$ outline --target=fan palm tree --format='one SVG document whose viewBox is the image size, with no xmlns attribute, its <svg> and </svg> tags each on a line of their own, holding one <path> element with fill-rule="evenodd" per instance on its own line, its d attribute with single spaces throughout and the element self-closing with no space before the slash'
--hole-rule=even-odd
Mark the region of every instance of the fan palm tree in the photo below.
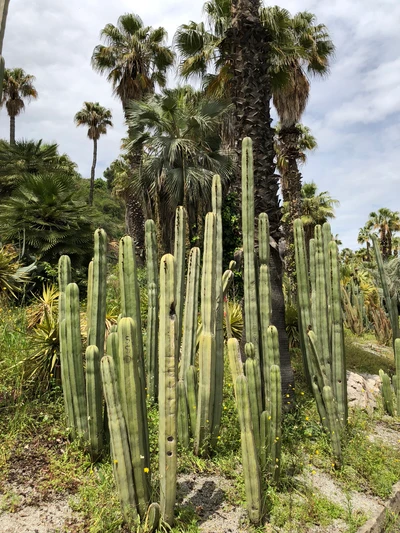
<svg viewBox="0 0 400 533">
<path fill-rule="evenodd" d="M 379 236 L 381 249 L 383 258 L 386 259 L 392 255 L 392 241 L 393 233 L 400 230 L 400 216 L 399 212 L 394 212 L 387 208 L 381 208 L 376 212 L 371 212 L 369 215 L 369 219 L 366 224 L 366 229 L 375 229 L 379 231 Z"/>
<path fill-rule="evenodd" d="M 218 131 L 224 116 L 229 110 L 227 103 L 207 97 L 190 87 L 163 90 L 162 95 L 152 95 L 142 102 L 133 102 L 128 106 L 127 117 L 129 132 L 128 151 L 136 151 L 138 147 L 144 148 L 145 155 L 141 171 L 135 174 L 134 191 L 148 191 L 148 213 L 159 218 L 164 250 L 168 252 L 173 241 L 173 229 L 174 213 L 177 206 L 182 205 L 186 208 L 189 218 L 190 238 L 195 237 L 198 216 L 202 206 L 208 208 L 210 203 L 212 176 L 216 173 L 220 174 L 223 181 L 227 179 L 231 166 L 231 159 L 221 151 L 221 142 Z"/>
<path fill-rule="evenodd" d="M 45 144 L 42 140 L 36 141 L 21 140 L 11 144 L 4 140 L 0 140 L 0 194 L 3 198 L 11 193 L 11 192 L 18 184 L 22 182 L 27 175 L 51 172 L 73 176 L 77 176 L 77 165 L 71 161 L 66 154 L 58 154 L 58 144 Z"/>
<path fill-rule="evenodd" d="M 105 108 L 98 103 L 88 102 L 84 102 L 83 107 L 80 111 L 76 113 L 74 119 L 76 126 L 84 126 L 88 127 L 88 138 L 93 140 L 93 156 L 91 170 L 89 197 L 88 202 L 90 206 L 93 205 L 94 186 L 95 176 L 95 171 L 97 159 L 97 142 L 102 134 L 105 135 L 107 132 L 107 127 L 113 127 L 111 110 Z"/>
<path fill-rule="evenodd" d="M 308 183 L 304 183 L 301 190 L 302 208 L 302 214 L 301 218 L 304 225 L 306 243 L 308 250 L 309 242 L 314 235 L 314 229 L 317 224 L 322 224 L 335 217 L 335 207 L 339 206 L 340 202 L 337 200 L 332 198 L 327 191 L 321 192 L 317 194 L 318 189 L 316 184 L 313 182 Z"/>
<path fill-rule="evenodd" d="M 357 242 L 362 245 L 366 245 L 366 253 L 367 261 L 370 262 L 371 260 L 370 248 L 371 246 L 371 231 L 365 226 L 362 228 L 360 228 L 357 239 Z"/>
<path fill-rule="evenodd" d="M 134 14 L 124 14 L 118 20 L 117 25 L 107 24 L 103 29 L 100 35 L 107 45 L 99 45 L 95 47 L 92 57 L 92 67 L 101 74 L 107 74 L 107 79 L 112 85 L 114 94 L 119 98 L 125 111 L 130 100 L 140 100 L 147 94 L 154 92 L 156 86 L 165 87 L 167 69 L 173 64 L 174 55 L 171 49 L 165 45 L 167 36 L 165 29 L 161 27 L 154 29 L 149 26 L 145 26 L 139 16 Z M 128 222 L 127 229 L 134 239 L 137 247 L 141 252 L 144 247 L 144 219 L 141 198 L 137 198 L 129 189 L 129 185 L 125 196 Z M 131 169 L 136 169 L 140 166 L 141 152 L 132 154 L 131 161 Z"/>
<path fill-rule="evenodd" d="M 24 100 L 28 101 L 38 98 L 38 94 L 33 84 L 35 77 L 26 73 L 23 69 L 19 68 L 7 69 L 4 71 L 3 86 L 3 91 L 1 101 L 1 107 L 5 104 L 10 120 L 10 144 L 15 144 L 15 119 L 25 108 L 25 104 Z"/>
<path fill-rule="evenodd" d="M 76 262 L 84 264 L 91 255 L 93 226 L 89 218 L 90 212 L 87 208 L 86 203 L 77 198 L 77 190 L 74 178 L 60 174 L 45 173 L 28 176 L 18 188 L 13 192 L 11 196 L 0 204 L 0 231 L 1 241 L 17 243 L 21 251 L 19 256 L 29 255 L 48 262 L 55 263 L 62 254 L 72 255 Z"/>
</svg>

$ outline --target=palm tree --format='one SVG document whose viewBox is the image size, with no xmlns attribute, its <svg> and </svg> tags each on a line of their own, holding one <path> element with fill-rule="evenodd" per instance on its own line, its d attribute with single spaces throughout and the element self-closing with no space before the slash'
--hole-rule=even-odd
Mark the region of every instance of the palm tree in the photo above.
<svg viewBox="0 0 400 533">
<path fill-rule="evenodd" d="M 127 117 L 129 132 L 128 151 L 136 151 L 138 147 L 144 148 L 145 155 L 141 171 L 135 174 L 134 192 L 148 191 L 148 213 L 160 219 L 164 251 L 169 251 L 172 244 L 174 213 L 177 206 L 182 205 L 186 208 L 189 220 L 190 239 L 196 236 L 198 216 L 202 207 L 208 208 L 210 204 L 212 176 L 216 173 L 220 174 L 223 181 L 227 180 L 231 166 L 231 159 L 221 151 L 221 141 L 218 131 L 224 116 L 229 110 L 227 103 L 210 98 L 190 87 L 181 87 L 174 89 L 164 89 L 161 95 L 152 95 L 142 102 L 133 102 L 128 106 Z"/>
<path fill-rule="evenodd" d="M 78 199 L 77 183 L 73 177 L 60 174 L 46 173 L 28 176 L 20 186 L 0 206 L 0 233 L 2 242 L 15 242 L 20 248 L 20 256 L 29 255 L 46 262 L 56 263 L 60 255 L 65 254 L 72 255 L 75 263 L 86 264 L 86 259 L 90 260 L 92 240 L 93 226 L 89 217 L 90 213 L 85 203 Z"/>
<path fill-rule="evenodd" d="M 113 127 L 111 110 L 104 108 L 98 103 L 88 102 L 84 102 L 83 107 L 80 111 L 76 113 L 74 119 L 76 126 L 87 126 L 89 139 L 93 140 L 93 155 L 91 171 L 89 198 L 88 202 L 90 206 L 93 204 L 95 170 L 97 159 L 97 142 L 102 134 L 107 134 L 107 126 Z"/>
<path fill-rule="evenodd" d="M 304 183 L 301 190 L 302 210 L 302 214 L 301 218 L 304 225 L 306 243 L 308 250 L 309 242 L 314 235 L 314 229 L 317 224 L 322 224 L 335 217 L 335 208 L 341 204 L 338 200 L 332 198 L 327 191 L 321 192 L 317 194 L 317 185 L 313 182 L 308 183 Z"/>
<path fill-rule="evenodd" d="M 15 144 L 15 119 L 25 108 L 25 104 L 24 99 L 28 101 L 38 98 L 38 94 L 33 84 L 35 77 L 25 73 L 24 69 L 18 68 L 13 69 L 7 69 L 4 71 L 3 88 L 3 92 L 1 100 L 1 107 L 5 104 L 10 120 L 10 144 Z"/>
<path fill-rule="evenodd" d="M 45 144 L 42 140 L 36 141 L 21 140 L 11 144 L 4 140 L 0 140 L 0 194 L 3 198 L 11 193 L 19 183 L 20 184 L 27 175 L 51 172 L 58 174 L 66 174 L 70 176 L 77 176 L 76 164 L 72 162 L 66 154 L 58 154 L 58 144 Z"/>
<path fill-rule="evenodd" d="M 369 229 L 365 226 L 362 228 L 360 228 L 357 239 L 357 242 L 362 245 L 366 244 L 366 251 L 367 261 L 370 262 L 371 260 L 370 248 L 371 246 L 371 233 Z"/>
<path fill-rule="evenodd" d="M 371 212 L 369 215 L 369 219 L 365 225 L 367 229 L 377 229 L 379 232 L 379 236 L 382 254 L 383 258 L 386 259 L 392 255 L 392 241 L 393 233 L 400 230 L 400 216 L 399 212 L 394 212 L 387 208 L 381 208 L 376 212 Z"/>
<path fill-rule="evenodd" d="M 95 47 L 92 57 L 92 67 L 101 74 L 107 74 L 107 79 L 111 82 L 114 94 L 119 98 L 125 111 L 130 100 L 140 100 L 147 94 L 154 92 L 156 86 L 165 87 L 167 69 L 173 64 L 174 55 L 170 48 L 165 45 L 167 34 L 165 29 L 161 27 L 154 29 L 149 26 L 145 26 L 139 16 L 134 14 L 124 14 L 118 20 L 117 25 L 107 24 L 103 29 L 100 34 L 106 45 L 99 45 Z M 137 247 L 141 252 L 144 247 L 144 220 L 142 204 L 140 198 L 136 198 L 128 189 L 126 195 L 126 204 L 128 225 L 127 229 L 134 239 Z M 141 153 L 132 154 L 131 163 L 132 170 L 140 167 Z"/>
</svg>

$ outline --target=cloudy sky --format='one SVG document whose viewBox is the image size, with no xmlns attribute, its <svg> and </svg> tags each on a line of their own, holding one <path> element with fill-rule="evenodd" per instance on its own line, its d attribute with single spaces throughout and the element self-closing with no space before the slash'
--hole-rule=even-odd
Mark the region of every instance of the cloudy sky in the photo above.
<svg viewBox="0 0 400 533">
<path fill-rule="evenodd" d="M 325 3 L 318 0 L 285 0 L 279 4 L 293 12 L 307 10 L 316 14 L 318 21 L 327 25 L 337 50 L 329 79 L 312 81 L 311 96 L 303 122 L 310 127 L 318 142 L 318 150 L 310 156 L 303 170 L 304 178 L 316 182 L 320 190 L 326 190 L 341 202 L 333 225 L 333 233 L 338 233 L 345 246 L 355 248 L 358 230 L 365 222 L 370 212 L 383 206 L 400 211 L 400 2 L 396 0 L 334 0 Z M 93 49 L 99 42 L 99 33 L 106 23 L 115 23 L 122 13 L 133 12 L 138 13 L 147 25 L 166 27 L 170 42 L 177 27 L 191 20 L 199 21 L 202 16 L 202 1 L 149 0 L 145 2 L 133 2 L 126 0 L 71 0 L 11 0 L 3 52 L 7 68 L 20 67 L 35 76 L 39 99 L 28 106 L 25 113 L 17 118 L 16 131 L 17 137 L 57 142 L 62 152 L 66 152 L 78 165 L 83 176 L 89 176 L 92 147 L 84 129 L 74 127 L 73 117 L 85 101 L 99 101 L 102 105 L 112 109 L 115 127 L 99 143 L 98 177 L 119 153 L 120 138 L 125 134 L 120 103 L 112 97 L 110 87 L 105 79 L 91 70 L 90 60 Z M 0 137 L 8 138 L 9 126 L 6 110 L 0 112 Z"/>
</svg>

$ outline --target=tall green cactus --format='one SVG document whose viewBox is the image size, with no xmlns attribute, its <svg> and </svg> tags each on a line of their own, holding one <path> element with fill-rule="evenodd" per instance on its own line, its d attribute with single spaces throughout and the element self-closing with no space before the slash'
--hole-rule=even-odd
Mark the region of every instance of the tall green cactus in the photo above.
<svg viewBox="0 0 400 533">
<path fill-rule="evenodd" d="M 136 330 L 137 326 L 131 317 L 125 317 L 120 320 L 118 327 L 118 374 L 121 404 L 126 424 L 131 454 L 131 459 L 139 513 L 141 518 L 145 516 L 149 502 L 149 488 L 148 483 L 150 462 L 149 451 L 146 437 L 148 433 L 147 424 L 147 415 L 142 397 L 143 392 L 139 374 L 138 347 L 138 336 Z"/>
<path fill-rule="evenodd" d="M 1 0 L 0 3 L 0 99 L 1 101 L 2 94 L 4 74 L 5 66 L 4 59 L 2 56 L 3 43 L 6 25 L 9 3 L 10 0 Z"/>
<path fill-rule="evenodd" d="M 276 483 L 279 482 L 281 467 L 281 427 L 282 405 L 281 376 L 279 365 L 272 365 L 270 370 L 271 388 L 271 417 L 269 439 L 270 444 L 268 447 L 271 454 L 271 466 L 273 478 Z"/>
<path fill-rule="evenodd" d="M 89 345 L 86 350 L 86 391 L 88 422 L 88 427 L 91 457 L 93 461 L 97 460 L 101 453 L 103 446 L 103 418 L 95 415 L 98 410 L 98 404 L 102 402 L 102 395 L 98 392 L 97 376 L 99 356 L 99 351 L 98 347 L 94 345 Z"/>
<path fill-rule="evenodd" d="M 199 346 L 199 377 L 197 421 L 195 440 L 195 453 L 198 454 L 206 451 L 206 443 L 209 439 L 212 425 L 212 420 L 215 386 L 215 356 L 216 286 L 216 256 L 215 252 L 216 240 L 216 218 L 213 212 L 206 215 L 205 227 L 204 250 L 201 290 L 201 307 L 202 329 Z"/>
<path fill-rule="evenodd" d="M 177 358 L 179 361 L 180 355 L 180 351 L 182 332 L 185 282 L 185 263 L 186 235 L 187 217 L 186 210 L 181 206 L 176 207 L 175 224 L 175 232 L 174 251 L 176 280 L 176 326 L 177 342 L 176 346 L 177 352 Z"/>
<path fill-rule="evenodd" d="M 263 393 L 265 401 L 264 405 L 266 405 L 269 399 L 269 386 L 270 362 L 267 354 L 268 348 L 267 332 L 272 320 L 272 303 L 269 264 L 270 253 L 269 252 L 269 227 L 268 216 L 264 213 L 259 214 L 258 228 L 259 250 L 259 260 L 260 264 L 259 275 L 259 299 L 260 321 L 261 336 L 262 356 L 262 372 L 264 387 Z"/>
<path fill-rule="evenodd" d="M 250 343 L 246 343 L 245 348 L 246 359 L 245 364 L 245 372 L 247 380 L 250 400 L 250 405 L 252 417 L 252 426 L 256 448 L 259 450 L 261 444 L 260 437 L 260 418 L 262 410 L 262 394 L 260 385 L 261 381 L 259 374 L 259 367 L 254 358 L 254 346 Z"/>
<path fill-rule="evenodd" d="M 332 390 L 330 386 L 324 386 L 322 392 L 322 396 L 324 403 L 328 424 L 332 447 L 337 467 L 341 466 L 342 462 L 342 457 L 340 437 L 340 427 L 335 406 L 335 401 L 333 395 Z"/>
<path fill-rule="evenodd" d="M 197 417 L 197 374 L 195 366 L 191 366 L 187 369 L 185 383 L 186 381 L 186 388 L 187 402 L 190 419 L 190 424 L 193 437 L 196 433 Z"/>
<path fill-rule="evenodd" d="M 104 356 L 101 361 L 101 371 L 104 394 L 107 408 L 110 432 L 114 475 L 124 518 L 128 525 L 133 526 L 138 526 L 139 518 L 136 506 L 136 500 L 127 432 L 126 425 L 121 406 L 116 378 L 114 360 L 109 356 Z M 97 350 L 97 346 L 92 348 Z"/>
<path fill-rule="evenodd" d="M 184 323 L 182 343 L 182 351 L 179 370 L 179 379 L 186 382 L 186 374 L 189 367 L 194 364 L 196 347 L 196 339 L 198 311 L 199 281 L 200 277 L 200 249 L 194 246 L 190 252 L 188 262 L 188 269 L 185 306 L 184 315 Z"/>
<path fill-rule="evenodd" d="M 235 395 L 236 397 L 236 380 L 239 375 L 244 375 L 243 363 L 242 363 L 240 351 L 239 342 L 236 338 L 230 338 L 227 342 L 227 347 L 229 363 Z"/>
<path fill-rule="evenodd" d="M 243 375 L 237 377 L 236 382 L 237 405 L 241 432 L 241 441 L 242 455 L 243 471 L 246 493 L 246 503 L 250 521 L 255 524 L 259 524 L 262 521 L 263 513 L 261 491 L 261 477 L 257 451 L 252 424 L 252 417 L 250 403 L 249 390 L 247 378 Z"/>
<path fill-rule="evenodd" d="M 394 416 L 393 394 L 390 377 L 382 370 L 379 370 L 379 375 L 381 379 L 382 383 L 381 389 L 383 401 L 383 405 L 384 409 L 390 416 Z"/>
<path fill-rule="evenodd" d="M 216 308 L 215 315 L 216 319 L 215 326 L 215 376 L 213 410 L 212 417 L 211 440 L 211 446 L 214 447 L 217 441 L 219 435 L 222 411 L 223 397 L 224 367 L 224 345 L 223 322 L 223 315 L 224 311 L 223 300 L 222 272 L 223 254 L 223 235 L 222 216 L 221 212 L 222 206 L 222 190 L 221 179 L 219 175 L 214 175 L 212 185 L 212 208 L 216 218 L 215 251 L 216 257 L 215 261 L 216 269 L 215 275 L 216 291 Z"/>
<path fill-rule="evenodd" d="M 255 252 L 254 203 L 254 180 L 253 161 L 252 142 L 250 138 L 245 138 L 242 142 L 242 222 L 243 244 L 244 267 L 243 271 L 244 283 L 244 301 L 246 341 L 254 344 L 255 358 L 261 370 L 260 357 L 258 296 L 257 291 L 255 264 Z"/>
<path fill-rule="evenodd" d="M 158 264 L 157 235 L 154 221 L 149 219 L 145 224 L 145 239 L 146 261 L 148 288 L 148 308 L 147 329 L 146 344 L 147 366 L 147 388 L 149 396 L 153 401 L 157 400 L 158 394 L 158 294 L 159 290 L 158 283 Z"/>
<path fill-rule="evenodd" d="M 160 500 L 161 514 L 165 523 L 172 525 L 174 521 L 174 508 L 176 496 L 177 462 L 177 413 L 176 384 L 177 380 L 176 371 L 176 344 L 177 340 L 175 304 L 176 293 L 175 286 L 175 261 L 173 255 L 167 254 L 162 257 L 160 268 L 160 309 L 159 332 L 159 411 L 160 415 L 159 430 L 159 462 L 160 484 Z"/>
<path fill-rule="evenodd" d="M 186 393 L 186 389 L 184 381 L 179 380 L 177 384 L 177 392 L 178 414 L 177 423 L 178 439 L 183 447 L 188 448 L 189 446 L 189 417 L 187 397 Z"/>
<path fill-rule="evenodd" d="M 68 368 L 69 382 L 71 390 L 73 405 L 74 419 L 73 424 L 78 434 L 87 439 L 88 429 L 87 410 L 85 386 L 85 381 L 83 364 L 81 334 L 80 325 L 79 302 L 79 288 L 74 282 L 67 285 L 65 296 L 65 308 L 66 344 L 66 355 Z"/>
<path fill-rule="evenodd" d="M 93 424 L 89 424 L 89 435 L 91 442 L 91 450 L 92 456 L 98 456 L 101 452 L 103 445 L 103 432 L 101 428 L 103 427 L 103 416 L 102 393 L 100 369 L 100 360 L 104 353 L 105 333 L 106 303 L 106 285 L 107 263 L 106 255 L 107 249 L 107 237 L 104 229 L 96 229 L 94 236 L 94 247 L 93 274 L 92 285 L 89 290 L 91 298 L 88 307 L 90 314 L 88 318 L 90 326 L 88 333 L 88 346 L 97 346 L 98 352 L 91 350 L 92 362 L 92 376 L 93 380 L 89 389 L 93 397 L 87 398 L 88 406 L 88 416 Z M 91 434 L 91 429 L 94 429 L 95 434 Z"/>
<path fill-rule="evenodd" d="M 61 366 L 61 377 L 63 392 L 64 404 L 68 425 L 73 427 L 74 421 L 73 403 L 69 375 L 67 352 L 67 343 L 66 324 L 65 320 L 66 316 L 66 287 L 71 281 L 71 265 L 70 258 L 66 255 L 62 255 L 59 260 L 58 271 L 59 299 L 59 312 L 58 316 L 59 324 L 60 360 Z"/>
</svg>

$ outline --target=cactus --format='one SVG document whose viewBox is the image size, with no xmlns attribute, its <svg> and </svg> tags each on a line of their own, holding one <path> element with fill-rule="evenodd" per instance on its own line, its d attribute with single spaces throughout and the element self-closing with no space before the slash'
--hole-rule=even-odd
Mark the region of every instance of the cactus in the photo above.
<svg viewBox="0 0 400 533">
<path fill-rule="evenodd" d="M 342 463 L 342 458 L 340 438 L 340 426 L 338 422 L 336 410 L 334 403 L 334 399 L 331 387 L 329 386 L 324 386 L 322 390 L 322 396 L 325 408 L 333 452 L 334 454 L 336 466 L 339 467 Z"/>
<path fill-rule="evenodd" d="M 234 278 L 234 274 L 232 270 L 229 269 L 224 272 L 222 279 L 223 299 L 223 307 L 224 319 L 226 331 L 227 338 L 229 339 L 233 337 L 233 334 L 231 326 L 231 322 L 229 306 L 228 293 L 231 285 L 232 285 Z"/>
<path fill-rule="evenodd" d="M 211 446 L 214 447 L 219 436 L 222 411 L 223 395 L 224 367 L 224 349 L 223 316 L 224 312 L 223 299 L 222 270 L 223 256 L 223 235 L 221 210 L 222 206 L 222 189 L 221 180 L 219 175 L 214 175 L 212 185 L 212 209 L 215 216 L 216 225 L 215 242 L 215 252 L 216 256 L 215 263 L 216 270 L 215 274 L 216 296 L 215 304 L 216 308 L 215 313 L 215 365 L 214 369 L 215 373 L 214 393 L 212 419 L 211 434 Z"/>
<path fill-rule="evenodd" d="M 118 328 L 118 374 L 121 405 L 126 424 L 131 454 L 132 467 L 139 513 L 142 519 L 145 515 L 149 501 L 149 489 L 148 485 L 150 461 L 149 452 L 146 436 L 148 434 L 146 409 L 143 410 L 142 389 L 139 373 L 139 365 L 137 345 L 138 341 L 137 326 L 131 317 L 123 317 L 120 321 Z"/>
<path fill-rule="evenodd" d="M 254 188 L 253 161 L 252 142 L 250 138 L 244 138 L 242 144 L 242 222 L 243 244 L 244 266 L 244 301 L 246 340 L 254 345 L 255 359 L 260 368 L 259 323 L 258 298 L 257 289 L 254 252 L 255 248 L 254 225 Z"/>
<path fill-rule="evenodd" d="M 188 448 L 189 446 L 189 418 L 187 401 L 185 384 L 184 381 L 178 381 L 177 388 L 177 392 L 178 414 L 177 423 L 178 439 L 183 447 Z"/>
<path fill-rule="evenodd" d="M 347 384 L 346 367 L 344 345 L 344 339 L 341 298 L 340 274 L 338 256 L 338 248 L 336 242 L 332 241 L 329 244 L 329 251 L 331 279 L 331 296 L 332 340 L 332 384 L 333 390 L 337 403 L 339 418 L 344 426 L 348 418 L 347 397 Z"/>
<path fill-rule="evenodd" d="M 176 327 L 175 300 L 176 293 L 175 286 L 175 264 L 173 255 L 167 254 L 161 259 L 160 272 L 160 309 L 159 332 L 159 411 L 160 415 L 159 430 L 159 462 L 160 484 L 160 504 L 163 521 L 168 525 L 172 525 L 174 520 L 174 509 L 176 494 L 177 464 L 176 448 L 177 432 L 176 421 L 177 415 L 176 392 L 176 344 L 177 340 Z"/>
<path fill-rule="evenodd" d="M 186 384 L 187 402 L 190 418 L 190 422 L 192 434 L 194 436 L 196 431 L 197 417 L 197 393 L 196 370 L 194 366 L 190 366 L 186 373 Z"/>
<path fill-rule="evenodd" d="M 261 443 L 260 438 L 260 418 L 262 410 L 262 395 L 260 386 L 261 380 L 259 373 L 259 368 L 254 358 L 254 348 L 252 343 L 246 343 L 245 348 L 245 353 L 247 358 L 245 362 L 245 374 L 247 378 L 252 418 L 252 425 L 255 443 L 259 451 Z"/>
<path fill-rule="evenodd" d="M 268 347 L 267 332 L 271 323 L 272 315 L 272 310 L 271 289 L 269 267 L 269 226 L 267 214 L 263 213 L 259 217 L 259 258 L 260 262 L 259 277 L 259 298 L 260 320 L 262 355 L 262 367 L 264 388 L 263 392 L 266 406 L 269 398 L 269 376 L 271 363 L 268 356 Z"/>
<path fill-rule="evenodd" d="M 101 405 L 102 395 L 98 392 L 97 381 L 97 366 L 99 359 L 99 350 L 97 346 L 93 345 L 89 345 L 86 350 L 85 359 L 86 357 L 86 391 L 88 422 L 88 427 L 90 446 L 90 453 L 93 462 L 98 459 L 101 453 L 103 445 L 103 419 L 96 416 L 99 400 Z"/>
<path fill-rule="evenodd" d="M 393 383 L 394 381 L 396 395 L 397 405 L 397 417 L 400 417 L 400 339 L 396 339 L 395 342 L 395 362 L 396 374 L 393 378 Z"/>
<path fill-rule="evenodd" d="M 91 451 L 92 457 L 98 456 L 101 452 L 103 445 L 103 433 L 101 429 L 103 426 L 103 416 L 102 393 L 100 370 L 100 361 L 104 353 L 106 306 L 106 283 L 107 263 L 106 259 L 107 243 L 107 237 L 105 231 L 101 229 L 96 229 L 94 236 L 94 251 L 92 284 L 89 290 L 91 298 L 88 304 L 88 309 L 90 313 L 88 319 L 90 326 L 88 333 L 88 346 L 97 346 L 98 352 L 91 350 L 90 354 L 92 358 L 92 382 L 89 388 L 92 398 L 87 397 L 88 409 L 88 416 L 91 422 L 89 425 L 89 435 L 91 442 Z M 95 433 L 90 433 L 91 426 Z M 94 439 L 92 442 L 92 435 Z"/>
<path fill-rule="evenodd" d="M 184 315 L 184 326 L 182 342 L 182 352 L 180 362 L 179 379 L 184 381 L 189 367 L 194 364 L 196 345 L 197 322 L 198 312 L 199 278 L 200 280 L 200 249 L 194 246 L 190 252 L 188 262 L 188 270 L 186 290 L 186 297 Z"/>
<path fill-rule="evenodd" d="M 195 451 L 196 455 L 202 451 L 206 452 L 206 440 L 208 441 L 212 425 L 212 420 L 215 385 L 215 343 L 216 285 L 215 281 L 216 275 L 216 256 L 215 252 L 216 236 L 216 217 L 214 213 L 208 213 L 206 216 L 205 228 L 204 251 L 201 290 L 201 306 L 202 332 L 200 336 L 199 351 L 199 379 L 197 421 L 195 440 Z"/>
<path fill-rule="evenodd" d="M 71 281 L 71 264 L 70 259 L 67 255 L 62 255 L 59 260 L 58 273 L 59 297 L 59 312 L 58 316 L 59 324 L 60 360 L 61 366 L 61 377 L 63 392 L 64 403 L 68 426 L 73 427 L 74 422 L 74 418 L 72 394 L 70 383 L 66 346 L 67 338 L 65 317 L 66 319 L 66 287 Z"/>
<path fill-rule="evenodd" d="M 236 397 L 236 380 L 238 376 L 244 374 L 240 351 L 239 342 L 236 338 L 232 338 L 227 340 L 227 346 L 229 362 L 231 372 L 235 395 Z"/>
<path fill-rule="evenodd" d="M 157 503 L 153 503 L 149 506 L 148 510 L 145 525 L 145 531 L 151 533 L 155 532 L 159 528 L 161 515 L 160 505 Z"/>
<path fill-rule="evenodd" d="M 175 223 L 175 232 L 174 251 L 176 280 L 176 295 L 175 299 L 176 303 L 176 322 L 177 342 L 176 346 L 177 352 L 177 361 L 180 357 L 180 349 L 182 333 L 183 312 L 185 281 L 185 248 L 187 217 L 184 207 L 179 206 L 176 208 Z"/>
<path fill-rule="evenodd" d="M 114 475 L 124 518 L 128 525 L 133 526 L 138 525 L 139 519 L 136 507 L 136 503 L 132 471 L 127 432 L 126 426 L 119 397 L 113 359 L 109 356 L 104 356 L 101 361 L 101 373 L 104 393 L 107 409 L 109 422 Z M 95 346 L 90 348 L 97 350 Z"/>
<path fill-rule="evenodd" d="M 158 295 L 158 260 L 156 227 L 153 220 L 147 220 L 145 224 L 145 237 L 146 259 L 148 290 L 148 308 L 147 329 L 146 344 L 147 366 L 147 388 L 150 398 L 156 402 L 158 395 Z"/>
<path fill-rule="evenodd" d="M 397 303 L 394 298 L 391 298 L 389 288 L 386 277 L 382 256 L 380 251 L 378 238 L 374 235 L 372 235 L 372 240 L 379 274 L 383 291 L 386 307 L 391 324 L 393 335 L 393 346 L 395 342 L 395 339 L 400 336 L 399 327 L 399 320 L 397 307 Z"/>
<path fill-rule="evenodd" d="M 78 434 L 87 439 L 88 428 L 84 370 L 83 365 L 80 324 L 79 303 L 79 288 L 74 282 L 67 285 L 65 296 L 65 315 L 66 343 L 63 342 L 67 360 L 69 381 L 72 396 L 74 417 L 73 425 Z"/>
<path fill-rule="evenodd" d="M 261 522 L 263 514 L 261 492 L 261 476 L 253 430 L 252 425 L 252 418 L 247 378 L 242 375 L 237 377 L 236 381 L 237 403 L 241 433 L 242 460 L 246 494 L 246 502 L 249 518 L 252 523 L 257 524 Z"/>
<path fill-rule="evenodd" d="M 282 403 L 281 378 L 280 367 L 277 365 L 272 365 L 270 369 L 271 389 L 271 416 L 269 436 L 269 448 L 271 456 L 271 472 L 276 483 L 279 482 L 281 466 L 281 421 Z"/>
<path fill-rule="evenodd" d="M 381 392 L 382 392 L 383 404 L 384 409 L 390 416 L 394 416 L 393 394 L 392 389 L 390 377 L 382 370 L 379 370 L 379 375 L 381 379 L 382 383 Z"/>
<path fill-rule="evenodd" d="M 6 25 L 6 22 L 8 13 L 8 9 L 10 0 L 3 0 L 0 4 L 0 101 L 2 97 L 3 84 L 5 65 L 4 59 L 2 56 L 3 43 Z"/>
</svg>

